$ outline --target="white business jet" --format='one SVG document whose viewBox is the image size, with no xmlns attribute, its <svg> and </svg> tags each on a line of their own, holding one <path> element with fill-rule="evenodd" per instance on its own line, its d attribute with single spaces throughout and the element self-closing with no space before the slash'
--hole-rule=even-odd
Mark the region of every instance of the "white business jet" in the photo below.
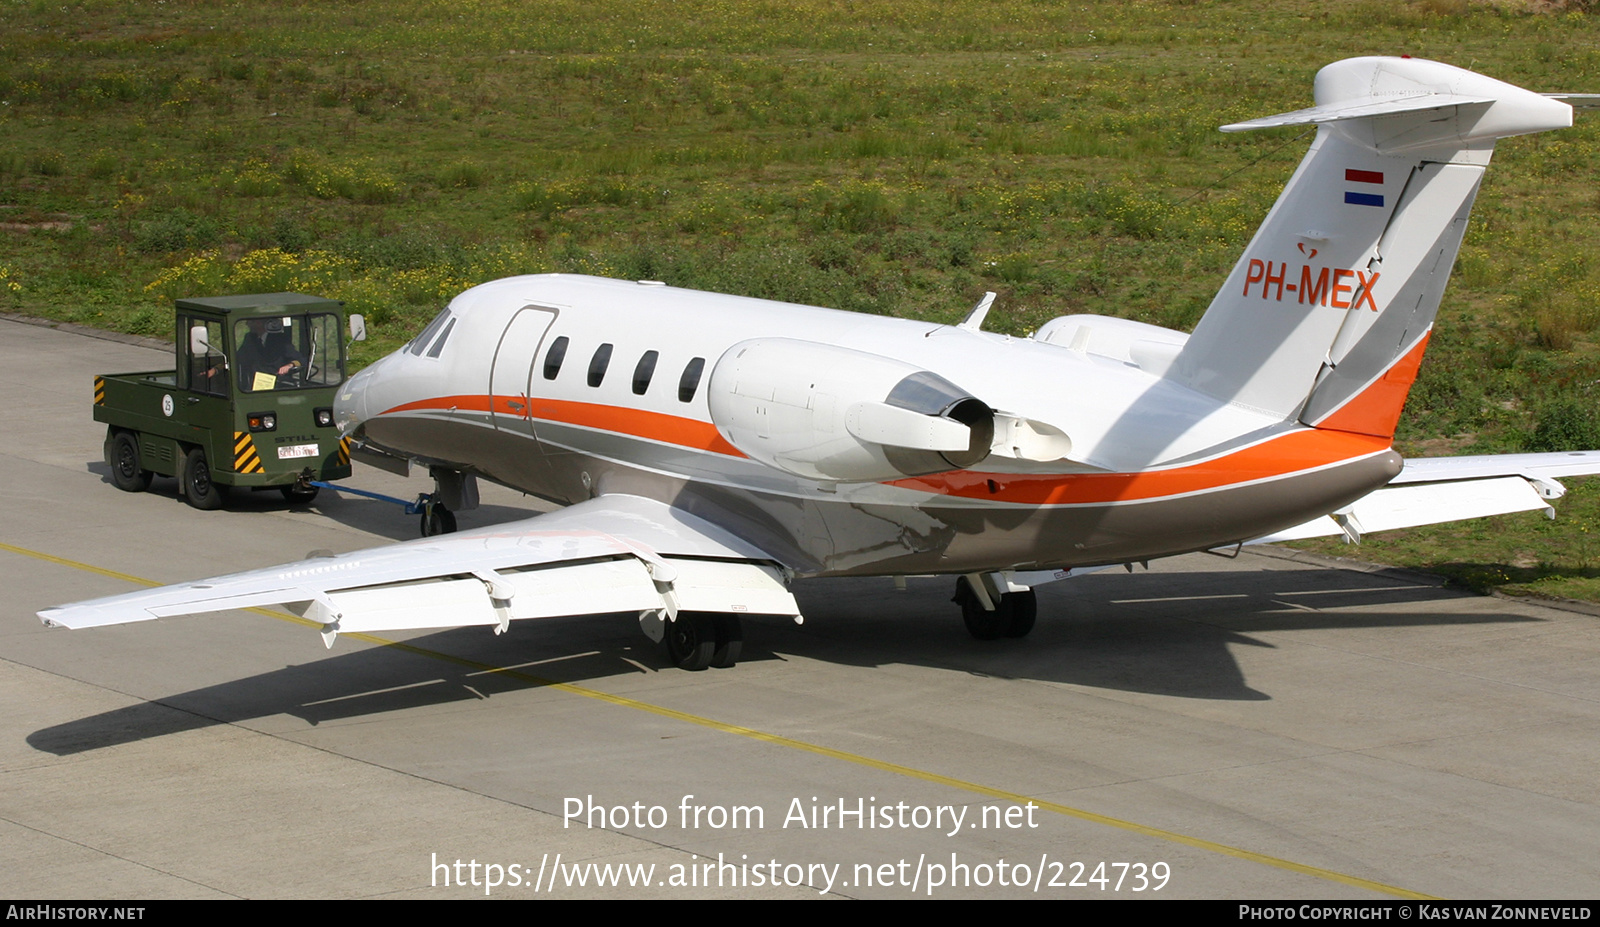
<svg viewBox="0 0 1600 927">
<path fill-rule="evenodd" d="M 801 616 L 787 585 L 793 577 L 952 574 L 966 626 L 979 639 L 1026 636 L 1035 622 L 1035 585 L 1090 569 L 1254 542 L 1362 532 L 1542 508 L 1563 493 L 1557 477 L 1600 472 L 1600 451 L 1402 461 L 1391 442 L 1496 139 L 1566 127 L 1587 95 L 1541 95 L 1438 62 L 1369 56 L 1330 64 L 1315 77 L 1315 107 L 1227 126 L 1224 132 L 1314 124 L 1315 142 L 1192 334 L 1091 314 L 1055 318 L 1028 339 L 982 331 L 992 293 L 958 325 L 943 325 L 563 273 L 502 279 L 463 292 L 412 342 L 344 383 L 336 414 L 366 459 L 428 466 L 438 484 L 424 531 L 453 529 L 451 510 L 474 506 L 480 477 L 563 504 L 565 509 L 509 524 L 47 609 L 45 624 L 75 628 L 279 603 L 321 624 L 329 647 L 339 633 L 482 625 L 503 633 L 513 620 L 630 611 L 683 669 L 733 665 L 741 647 L 740 615 Z"/>
</svg>

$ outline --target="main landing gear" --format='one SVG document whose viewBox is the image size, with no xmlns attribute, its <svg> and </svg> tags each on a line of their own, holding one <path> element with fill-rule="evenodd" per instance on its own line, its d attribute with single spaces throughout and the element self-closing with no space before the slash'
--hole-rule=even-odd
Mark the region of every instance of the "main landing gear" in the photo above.
<svg viewBox="0 0 1600 927">
<path fill-rule="evenodd" d="M 678 667 L 687 670 L 702 670 L 708 667 L 726 668 L 735 665 L 742 651 L 742 626 L 739 618 L 733 614 L 704 612 L 680 612 L 675 619 L 667 621 L 663 640 L 669 659 Z"/>
<path fill-rule="evenodd" d="M 1031 589 L 1009 590 L 1009 584 L 1001 577 L 996 584 L 989 577 L 981 573 L 958 577 L 953 601 L 961 606 L 963 619 L 970 634 L 978 640 L 995 640 L 1005 637 L 1018 638 L 1025 637 L 1034 627 L 1037 608 L 1036 593 Z M 1007 589 L 1003 593 L 996 586 Z"/>
</svg>

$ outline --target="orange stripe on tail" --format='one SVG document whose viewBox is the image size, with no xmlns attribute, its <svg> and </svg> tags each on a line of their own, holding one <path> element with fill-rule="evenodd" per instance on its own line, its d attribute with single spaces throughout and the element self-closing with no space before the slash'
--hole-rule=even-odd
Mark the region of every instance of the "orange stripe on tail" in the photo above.
<svg viewBox="0 0 1600 927">
<path fill-rule="evenodd" d="M 1343 405 L 1312 425 L 1319 429 L 1341 431 L 1392 439 L 1410 390 L 1416 379 L 1431 333 L 1429 332 L 1379 378 Z"/>
</svg>

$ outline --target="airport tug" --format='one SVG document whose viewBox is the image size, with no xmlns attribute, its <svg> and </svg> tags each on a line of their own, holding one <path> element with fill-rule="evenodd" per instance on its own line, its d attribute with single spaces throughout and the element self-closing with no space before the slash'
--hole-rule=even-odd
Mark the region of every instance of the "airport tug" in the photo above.
<svg viewBox="0 0 1600 927">
<path fill-rule="evenodd" d="M 175 370 L 95 376 L 93 418 L 107 425 L 104 452 L 114 485 L 128 493 L 147 490 L 155 475 L 177 477 L 183 498 L 198 510 L 222 507 L 227 487 L 276 488 L 292 503 L 308 503 L 318 494 L 316 483 L 350 476 L 350 444 L 340 436 L 333 412 L 335 390 L 345 379 L 346 316 L 342 302 L 294 293 L 276 293 L 176 300 Z M 362 316 L 350 315 L 347 324 L 352 341 L 366 338 Z"/>
</svg>

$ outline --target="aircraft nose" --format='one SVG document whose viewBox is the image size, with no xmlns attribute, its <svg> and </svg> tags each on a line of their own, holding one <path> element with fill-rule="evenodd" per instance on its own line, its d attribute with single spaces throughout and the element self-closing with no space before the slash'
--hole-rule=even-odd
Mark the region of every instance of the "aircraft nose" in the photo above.
<svg viewBox="0 0 1600 927">
<path fill-rule="evenodd" d="M 368 404 L 368 391 L 380 362 L 368 367 L 346 380 L 335 397 L 334 412 L 341 436 L 352 436 L 369 417 Z"/>
</svg>

